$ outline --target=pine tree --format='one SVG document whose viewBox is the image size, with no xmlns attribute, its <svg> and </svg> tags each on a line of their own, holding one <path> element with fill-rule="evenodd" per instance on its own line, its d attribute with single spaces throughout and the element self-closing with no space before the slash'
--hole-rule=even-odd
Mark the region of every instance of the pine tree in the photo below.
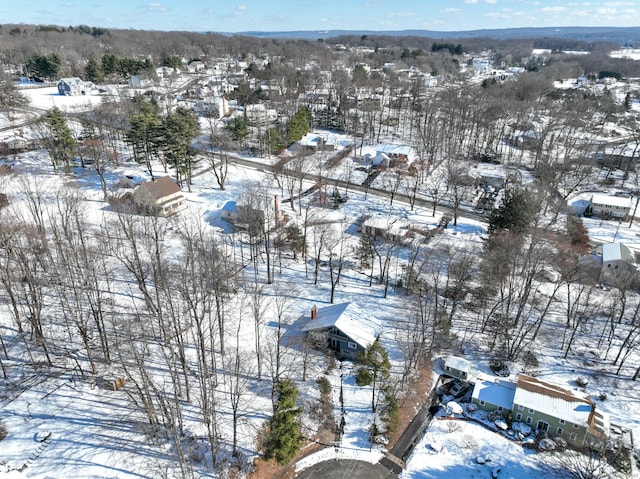
<svg viewBox="0 0 640 479">
<path fill-rule="evenodd" d="M 100 82 L 104 78 L 104 74 L 101 66 L 94 57 L 90 58 L 85 66 L 85 75 L 87 80 L 96 83 Z"/>
<path fill-rule="evenodd" d="M 282 464 L 286 464 L 290 462 L 300 450 L 302 439 L 298 417 L 300 413 L 300 409 L 296 407 L 296 403 L 298 394 L 298 390 L 292 380 L 288 379 L 279 382 L 276 387 L 277 401 L 273 416 L 270 422 L 270 429 L 268 437 L 265 444 L 265 453 L 267 458 L 275 458 L 278 463 Z"/>
<path fill-rule="evenodd" d="M 154 102 L 144 101 L 139 101 L 139 112 L 132 115 L 129 120 L 130 128 L 125 134 L 125 141 L 131 145 L 134 159 L 137 163 L 145 165 L 150 175 L 153 176 L 152 165 L 152 159 L 159 157 L 159 149 L 161 140 L 160 136 L 161 128 L 161 119 L 158 114 L 158 106 Z"/>
<path fill-rule="evenodd" d="M 377 338 L 364 352 L 358 356 L 357 361 L 362 367 L 357 371 L 356 381 L 358 385 L 372 385 L 372 411 L 376 412 L 376 393 L 378 389 L 380 381 L 388 379 L 390 372 L 390 363 L 388 353 Z"/>
<path fill-rule="evenodd" d="M 42 139 L 48 151 L 55 171 L 60 164 L 64 166 L 65 173 L 70 173 L 71 163 L 74 156 L 74 150 L 76 146 L 76 142 L 68 125 L 65 117 L 61 110 L 55 107 L 47 112 L 42 119 L 48 131 L 44 134 Z"/>
<path fill-rule="evenodd" d="M 162 128 L 163 134 L 163 144 L 167 161 L 170 164 L 175 168 L 176 174 L 176 179 L 179 183 L 183 177 L 187 180 L 187 185 L 190 186 L 194 168 L 196 165 L 196 158 L 194 149 L 191 144 L 198 130 L 198 119 L 192 111 L 182 107 L 178 107 L 176 111 L 169 114 L 164 120 Z"/>
<path fill-rule="evenodd" d="M 488 229 L 491 234 L 499 230 L 507 230 L 513 233 L 520 234 L 525 232 L 532 220 L 532 213 L 526 199 L 526 192 L 519 188 L 510 188 L 505 191 L 500 205 L 492 210 L 489 216 L 489 225 Z"/>
</svg>

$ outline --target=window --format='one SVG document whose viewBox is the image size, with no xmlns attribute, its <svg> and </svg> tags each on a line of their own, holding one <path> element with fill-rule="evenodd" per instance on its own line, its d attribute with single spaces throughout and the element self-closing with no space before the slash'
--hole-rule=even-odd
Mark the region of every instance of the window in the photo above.
<svg viewBox="0 0 640 479">
<path fill-rule="evenodd" d="M 561 424 L 565 424 L 565 420 L 563 419 L 559 419 L 559 423 Z"/>
<path fill-rule="evenodd" d="M 570 435 L 570 439 L 575 441 L 577 438 L 577 434 L 575 433 L 571 433 Z"/>
<path fill-rule="evenodd" d="M 540 420 L 541 421 L 538 421 L 536 429 L 538 431 L 547 432 L 549 429 L 549 424 L 545 422 Z"/>
<path fill-rule="evenodd" d="M 576 429 L 579 427 L 578 424 L 573 424 L 573 428 Z"/>
<path fill-rule="evenodd" d="M 528 409 L 529 414 L 533 414 L 535 412 L 534 410 L 530 408 L 531 409 Z"/>
<path fill-rule="evenodd" d="M 348 348 L 353 349 L 357 349 L 357 344 L 356 344 L 352 342 L 348 342 Z"/>
<path fill-rule="evenodd" d="M 563 431 L 563 429 L 561 428 L 557 428 L 557 433 L 558 435 L 562 435 Z"/>
<path fill-rule="evenodd" d="M 503 411 L 503 408 L 502 407 L 498 407 L 498 411 L 501 412 Z"/>
<path fill-rule="evenodd" d="M 527 417 L 526 422 L 529 425 L 533 424 L 532 423 L 532 419 L 531 417 Z"/>
<path fill-rule="evenodd" d="M 484 400 L 481 400 L 480 403 L 480 405 L 484 406 L 486 404 Z"/>
<path fill-rule="evenodd" d="M 519 412 L 516 416 L 516 420 L 519 421 L 521 421 L 522 417 L 522 414 L 520 413 Z"/>
<path fill-rule="evenodd" d="M 524 410 L 524 406 L 522 405 L 518 405 L 518 409 L 520 410 Z"/>
</svg>

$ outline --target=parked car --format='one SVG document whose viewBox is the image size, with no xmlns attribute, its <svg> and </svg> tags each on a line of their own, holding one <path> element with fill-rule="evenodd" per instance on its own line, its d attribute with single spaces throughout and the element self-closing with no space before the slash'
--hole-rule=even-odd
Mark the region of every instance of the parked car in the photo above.
<svg viewBox="0 0 640 479">
<path fill-rule="evenodd" d="M 449 394 L 455 398 L 461 397 L 469 391 L 471 387 L 470 383 L 464 381 L 458 380 L 454 380 L 454 385 L 449 389 Z"/>
</svg>

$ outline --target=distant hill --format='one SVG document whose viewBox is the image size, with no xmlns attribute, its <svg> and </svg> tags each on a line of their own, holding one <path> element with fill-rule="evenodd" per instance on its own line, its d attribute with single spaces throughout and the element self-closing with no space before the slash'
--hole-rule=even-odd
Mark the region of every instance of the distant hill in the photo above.
<svg viewBox="0 0 640 479">
<path fill-rule="evenodd" d="M 239 32 L 232 35 L 244 35 L 264 38 L 328 39 L 344 35 L 418 36 L 439 39 L 459 39 L 485 37 L 497 39 L 532 38 L 550 37 L 559 38 L 568 38 L 593 42 L 606 41 L 622 45 L 631 45 L 640 43 L 640 27 L 542 27 L 536 28 L 483 29 L 479 30 L 459 31 L 402 30 L 398 31 L 346 30 L 293 31 L 283 32 L 267 32 L 255 31 Z"/>
</svg>

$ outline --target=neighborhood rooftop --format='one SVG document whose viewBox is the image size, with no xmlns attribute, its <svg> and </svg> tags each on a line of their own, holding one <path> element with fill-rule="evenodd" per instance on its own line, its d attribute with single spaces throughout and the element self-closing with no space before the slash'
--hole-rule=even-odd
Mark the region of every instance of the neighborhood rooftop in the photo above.
<svg viewBox="0 0 640 479">
<path fill-rule="evenodd" d="M 506 410 L 512 409 L 513 405 L 516 387 L 516 384 L 507 380 L 499 379 L 491 377 L 478 377 L 472 394 L 473 398 L 479 401 L 484 401 L 490 404 L 501 407 Z"/>
<path fill-rule="evenodd" d="M 592 204 L 598 204 L 614 206 L 622 207 L 626 208 L 631 206 L 631 198 L 627 196 L 615 196 L 603 194 L 594 194 L 591 200 Z"/>
<path fill-rule="evenodd" d="M 379 334 L 380 326 L 377 319 L 352 302 L 346 302 L 317 309 L 317 317 L 306 324 L 302 331 L 310 331 L 332 327 L 336 327 L 360 345 L 365 348 L 371 345 L 376 339 Z"/>
<path fill-rule="evenodd" d="M 528 375 L 520 374 L 518 378 L 516 391 L 514 397 L 514 404 L 523 405 L 529 408 L 551 416 L 564 419 L 569 422 L 576 424 L 588 424 L 593 405 L 589 396 L 577 391 L 573 391 L 547 383 Z"/>
</svg>

